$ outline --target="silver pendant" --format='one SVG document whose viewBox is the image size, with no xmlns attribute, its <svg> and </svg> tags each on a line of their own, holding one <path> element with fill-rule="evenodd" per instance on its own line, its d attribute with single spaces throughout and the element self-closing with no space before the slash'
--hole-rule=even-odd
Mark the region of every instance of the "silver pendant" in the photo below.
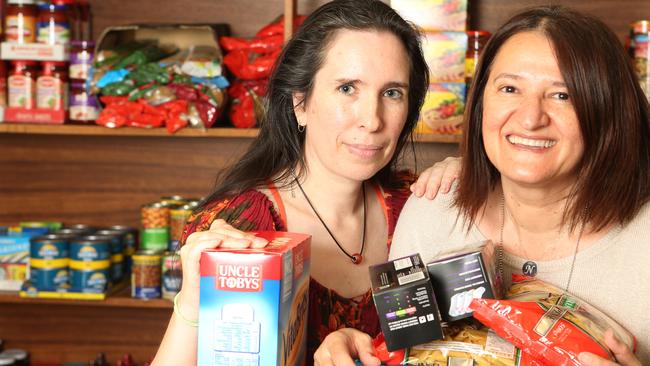
<svg viewBox="0 0 650 366">
<path fill-rule="evenodd" d="M 523 264 L 522 269 L 522 271 L 524 275 L 531 277 L 535 277 L 537 273 L 537 265 L 535 262 L 531 261 L 527 261 Z"/>
</svg>

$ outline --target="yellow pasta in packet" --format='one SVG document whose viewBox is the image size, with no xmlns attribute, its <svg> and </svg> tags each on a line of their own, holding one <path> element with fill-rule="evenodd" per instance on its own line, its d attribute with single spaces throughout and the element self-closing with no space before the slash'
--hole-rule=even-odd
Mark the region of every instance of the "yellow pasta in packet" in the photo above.
<svg viewBox="0 0 650 366">
<path fill-rule="evenodd" d="M 451 323 L 443 329 L 444 339 L 412 347 L 407 352 L 402 365 L 425 366 L 478 366 L 483 365 L 514 366 L 521 365 L 521 352 L 514 346 L 498 336 L 492 331 L 487 328 L 470 321 Z"/>
</svg>

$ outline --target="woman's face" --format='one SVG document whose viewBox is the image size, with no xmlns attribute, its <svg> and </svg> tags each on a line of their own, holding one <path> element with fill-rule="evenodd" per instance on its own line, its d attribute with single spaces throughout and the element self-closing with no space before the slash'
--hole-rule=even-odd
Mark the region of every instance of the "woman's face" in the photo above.
<svg viewBox="0 0 650 366">
<path fill-rule="evenodd" d="M 530 186 L 547 187 L 551 184 L 569 185 L 574 182 L 578 164 L 584 152 L 584 147 L 579 124 L 572 102 L 558 65 L 551 42 L 540 32 L 526 32 L 515 35 L 504 43 L 493 62 L 489 77 L 484 92 L 483 122 L 482 129 L 484 143 L 488 157 L 501 174 L 502 179 Z"/>
<path fill-rule="evenodd" d="M 405 48 L 397 37 L 390 32 L 374 31 L 340 30 L 335 34 L 328 47 L 322 67 L 316 74 L 312 92 L 305 104 L 296 107 L 295 112 L 298 121 L 306 125 L 305 157 L 310 171 L 323 170 L 353 180 L 365 180 L 371 177 L 388 163 L 394 154 L 398 138 L 405 124 L 408 111 L 409 61 Z M 294 97 L 294 106 L 300 99 L 299 95 Z"/>
</svg>

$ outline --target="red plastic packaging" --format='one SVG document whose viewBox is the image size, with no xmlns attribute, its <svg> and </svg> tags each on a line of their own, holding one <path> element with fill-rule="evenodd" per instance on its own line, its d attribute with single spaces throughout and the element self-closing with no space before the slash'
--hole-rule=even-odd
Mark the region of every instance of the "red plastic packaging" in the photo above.
<svg viewBox="0 0 650 366">
<path fill-rule="evenodd" d="M 403 349 L 395 351 L 388 351 L 383 333 L 380 332 L 372 341 L 372 344 L 375 350 L 375 356 L 380 359 L 383 365 L 390 366 L 400 366 L 405 358 L 405 350 Z"/>
<path fill-rule="evenodd" d="M 573 322 L 564 317 L 570 310 L 564 307 L 554 305 L 550 306 L 541 302 L 523 302 L 503 300 L 479 299 L 473 299 L 470 305 L 476 319 L 493 330 L 500 336 L 528 354 L 541 365 L 556 366 L 582 366 L 577 357 L 582 352 L 590 352 L 606 359 L 614 360 L 613 356 L 605 346 L 600 344 L 585 331 L 577 325 L 588 322 Z"/>
<path fill-rule="evenodd" d="M 264 37 L 274 35 L 284 35 L 284 15 L 275 21 L 267 25 L 262 28 L 256 33 L 256 37 Z M 298 28 L 302 24 L 306 18 L 306 16 L 298 15 L 294 17 L 294 29 Z"/>
<path fill-rule="evenodd" d="M 273 36 L 261 37 L 257 37 L 250 39 L 230 37 L 224 36 L 219 38 L 219 42 L 221 46 L 225 51 L 242 50 L 248 50 L 257 53 L 264 54 L 282 48 L 284 42 L 283 35 L 271 35 Z"/>
<path fill-rule="evenodd" d="M 269 77 L 276 60 L 281 52 L 281 48 L 271 53 L 262 55 L 256 54 L 249 50 L 234 50 L 225 55 L 223 61 L 224 65 L 238 78 L 244 80 L 255 80 Z"/>
</svg>

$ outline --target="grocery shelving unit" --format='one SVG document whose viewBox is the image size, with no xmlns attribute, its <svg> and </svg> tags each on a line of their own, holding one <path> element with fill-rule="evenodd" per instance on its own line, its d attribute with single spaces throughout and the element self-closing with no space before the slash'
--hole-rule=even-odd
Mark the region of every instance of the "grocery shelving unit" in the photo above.
<svg viewBox="0 0 650 366">
<path fill-rule="evenodd" d="M 71 125 L 39 125 L 0 123 L 0 225 L 26 220 L 50 220 L 97 225 L 118 224 L 137 225 L 140 205 L 170 194 L 198 197 L 210 191 L 217 172 L 239 157 L 257 134 L 255 129 L 216 128 L 205 130 L 185 128 L 172 136 L 163 129 L 107 128 L 99 126 Z M 28 349 L 32 354 L 32 360 L 61 362 L 87 361 L 103 350 L 113 364 L 123 353 L 132 353 L 140 364 L 155 353 L 171 313 L 171 303 L 166 300 L 141 301 L 130 298 L 127 292 L 119 292 L 102 301 L 23 299 L 14 294 L 0 293 L 0 336 L 8 346 Z M 280 13 L 282 8 L 306 14 L 328 0 L 237 0 L 195 0 L 191 2 L 176 0 L 91 0 L 96 36 L 108 25 L 152 22 L 203 23 L 229 23 L 235 36 L 249 36 Z M 623 3 L 605 0 L 571 0 L 562 3 L 598 16 L 614 29 L 622 40 L 626 36 L 628 23 L 640 17 L 650 18 L 650 3 L 645 0 L 629 0 Z M 499 0 L 470 0 L 471 28 L 493 30 L 515 10 L 548 2 L 544 0 L 530 0 L 515 2 Z M 419 167 L 427 166 L 443 157 L 457 152 L 459 136 L 416 136 Z"/>
</svg>

